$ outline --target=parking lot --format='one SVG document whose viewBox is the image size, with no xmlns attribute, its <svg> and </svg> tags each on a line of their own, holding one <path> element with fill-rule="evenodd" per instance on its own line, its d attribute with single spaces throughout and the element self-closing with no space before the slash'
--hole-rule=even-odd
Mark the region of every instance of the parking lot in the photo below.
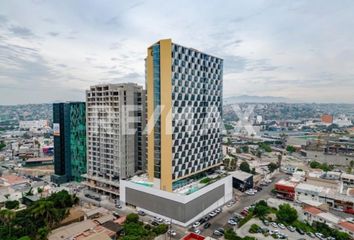
<svg viewBox="0 0 354 240">
<path fill-rule="evenodd" d="M 289 237 L 287 238 L 289 239 L 295 239 L 293 240 L 300 239 L 309 239 L 307 240 L 314 239 L 306 235 L 302 235 L 295 231 L 293 232 L 292 232 L 287 229 L 288 228 L 282 229 L 278 227 L 276 228 L 271 225 L 267 226 L 263 224 L 263 222 L 256 218 L 253 218 L 240 228 L 235 229 L 236 233 L 241 237 L 250 236 L 256 237 L 258 239 L 270 239 L 268 240 L 275 239 L 271 236 L 269 236 L 265 237 L 262 233 L 253 234 L 249 233 L 250 226 L 253 224 L 257 224 L 258 226 L 266 229 L 284 234 Z"/>
<path fill-rule="evenodd" d="M 211 225 L 208 229 L 204 229 L 203 226 L 199 226 L 198 228 L 203 236 L 211 236 L 217 238 L 213 233 L 216 229 L 221 228 L 227 228 L 232 227 L 228 222 L 229 219 L 234 216 L 235 213 L 240 213 L 243 209 L 260 200 L 264 199 L 268 199 L 271 195 L 271 191 L 274 187 L 275 182 L 284 177 L 285 175 L 279 172 L 274 178 L 271 184 L 264 186 L 262 190 L 258 192 L 254 195 L 247 195 L 243 194 L 237 198 L 237 200 L 235 204 L 231 206 L 226 206 L 226 205 L 222 207 L 222 212 L 218 214 L 209 221 Z"/>
</svg>

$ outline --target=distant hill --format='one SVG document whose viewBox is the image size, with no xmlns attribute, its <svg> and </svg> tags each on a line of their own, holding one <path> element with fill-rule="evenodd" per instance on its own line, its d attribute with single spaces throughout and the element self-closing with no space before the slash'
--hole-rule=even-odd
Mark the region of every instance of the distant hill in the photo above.
<svg viewBox="0 0 354 240">
<path fill-rule="evenodd" d="M 241 103 L 277 103 L 281 102 L 284 103 L 295 102 L 290 99 L 283 97 L 263 96 L 254 96 L 246 95 L 242 95 L 240 96 L 224 97 L 223 102 L 224 100 L 224 104 Z"/>
</svg>

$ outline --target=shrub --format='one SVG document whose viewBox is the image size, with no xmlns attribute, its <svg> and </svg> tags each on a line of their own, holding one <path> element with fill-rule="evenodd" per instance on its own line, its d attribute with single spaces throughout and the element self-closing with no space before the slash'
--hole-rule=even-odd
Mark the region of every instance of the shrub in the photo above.
<svg viewBox="0 0 354 240">
<path fill-rule="evenodd" d="M 258 232 L 260 228 L 257 224 L 252 224 L 249 230 L 250 233 L 258 233 Z"/>
<path fill-rule="evenodd" d="M 207 177 L 203 179 L 199 182 L 203 184 L 208 184 L 211 180 L 211 178 Z"/>
<path fill-rule="evenodd" d="M 19 202 L 16 200 L 12 201 L 6 201 L 5 203 L 5 207 L 8 209 L 17 209 L 19 206 Z"/>
</svg>

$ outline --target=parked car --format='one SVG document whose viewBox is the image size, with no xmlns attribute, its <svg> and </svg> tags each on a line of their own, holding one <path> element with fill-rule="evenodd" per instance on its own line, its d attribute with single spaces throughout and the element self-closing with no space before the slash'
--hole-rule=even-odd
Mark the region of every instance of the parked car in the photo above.
<svg viewBox="0 0 354 240">
<path fill-rule="evenodd" d="M 274 222 L 271 223 L 271 224 L 274 228 L 278 228 L 278 225 Z"/>
<path fill-rule="evenodd" d="M 206 222 L 203 226 L 204 229 L 207 229 L 212 225 L 208 222 Z"/>
<path fill-rule="evenodd" d="M 177 234 L 175 230 L 169 230 L 168 229 L 167 234 L 171 236 L 176 236 Z"/>
<path fill-rule="evenodd" d="M 287 229 L 292 232 L 295 232 L 296 229 L 292 226 L 287 226 Z"/>
<path fill-rule="evenodd" d="M 282 223 L 278 223 L 279 228 L 284 229 L 285 229 L 285 227 Z"/>
<path fill-rule="evenodd" d="M 263 224 L 266 226 L 269 226 L 270 225 L 269 221 L 265 220 L 263 220 Z"/>
<path fill-rule="evenodd" d="M 229 224 L 233 226 L 237 225 L 237 222 L 233 219 L 229 219 L 228 221 L 228 225 Z"/>
<path fill-rule="evenodd" d="M 151 225 L 156 226 L 160 225 L 159 224 L 158 222 L 154 221 L 153 222 L 152 220 Z"/>
<path fill-rule="evenodd" d="M 222 209 L 220 208 L 218 208 L 214 210 L 217 214 L 221 213 L 222 211 Z"/>
<path fill-rule="evenodd" d="M 163 221 L 163 219 L 159 217 L 155 217 L 154 216 L 153 221 L 159 222 L 157 223 L 162 223 Z"/>
<path fill-rule="evenodd" d="M 193 225 L 194 228 L 196 228 L 201 225 L 201 223 L 197 221 L 197 223 L 196 221 Z"/>
<path fill-rule="evenodd" d="M 146 214 L 144 211 L 140 210 L 138 211 L 138 215 L 143 216 L 147 215 Z"/>
<path fill-rule="evenodd" d="M 325 236 L 321 233 L 316 232 L 315 235 L 317 237 L 320 239 L 323 239 L 324 237 Z"/>
<path fill-rule="evenodd" d="M 215 230 L 213 233 L 213 235 L 218 236 L 223 236 L 223 233 L 219 232 L 221 231 Z"/>
<path fill-rule="evenodd" d="M 306 233 L 304 231 L 298 228 L 296 228 L 296 230 L 300 235 L 304 235 Z"/>
<path fill-rule="evenodd" d="M 201 230 L 200 229 L 196 229 L 195 228 L 194 233 L 199 234 L 201 233 Z"/>
<path fill-rule="evenodd" d="M 212 217 L 216 216 L 217 214 L 213 211 L 209 213 L 209 216 Z"/>
</svg>

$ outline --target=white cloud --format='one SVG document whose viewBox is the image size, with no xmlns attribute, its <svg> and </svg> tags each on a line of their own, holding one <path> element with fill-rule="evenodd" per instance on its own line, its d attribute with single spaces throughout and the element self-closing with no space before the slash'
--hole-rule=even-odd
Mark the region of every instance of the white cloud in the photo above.
<svg viewBox="0 0 354 240">
<path fill-rule="evenodd" d="M 248 94 L 253 95 L 269 95 L 289 97 L 306 101 L 334 102 L 354 102 L 353 92 L 354 86 L 354 46 L 352 42 L 354 35 L 354 17 L 353 13 L 354 2 L 350 0 L 336 1 L 325 0 L 305 1 L 233 1 L 169 1 L 84 1 L 23 1 L 16 0 L 0 2 L 0 46 L 8 51 L 0 51 L 0 104 L 9 104 L 33 102 L 48 102 L 58 100 L 82 100 L 86 89 L 94 83 L 132 81 L 144 84 L 144 60 L 147 47 L 161 38 L 172 38 L 175 42 L 198 49 L 225 59 L 224 76 L 224 96 Z M 29 49 L 34 49 L 35 53 L 31 53 Z"/>
</svg>

